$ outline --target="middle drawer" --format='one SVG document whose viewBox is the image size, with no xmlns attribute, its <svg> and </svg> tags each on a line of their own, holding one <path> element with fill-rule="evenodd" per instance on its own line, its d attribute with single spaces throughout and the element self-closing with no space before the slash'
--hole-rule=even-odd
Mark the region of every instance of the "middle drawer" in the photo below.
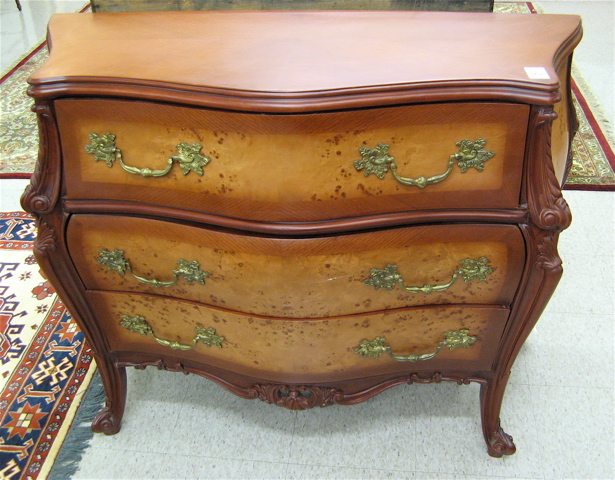
<svg viewBox="0 0 615 480">
<path fill-rule="evenodd" d="M 124 216 L 84 215 L 72 215 L 68 226 L 67 239 L 69 250 L 86 289 L 146 293 L 189 300 L 249 314 L 289 318 L 320 318 L 428 304 L 477 304 L 510 305 L 522 274 L 525 252 L 521 234 L 516 226 L 472 224 L 418 226 L 318 238 L 273 238 L 223 232 L 166 221 Z"/>
</svg>

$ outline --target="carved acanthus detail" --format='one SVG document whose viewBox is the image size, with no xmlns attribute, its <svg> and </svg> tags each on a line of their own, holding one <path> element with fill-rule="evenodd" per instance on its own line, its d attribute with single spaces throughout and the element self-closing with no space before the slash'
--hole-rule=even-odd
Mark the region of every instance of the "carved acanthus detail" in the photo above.
<svg viewBox="0 0 615 480">
<path fill-rule="evenodd" d="M 39 219 L 38 222 L 38 231 L 37 236 L 34 242 L 34 252 L 38 255 L 43 256 L 47 256 L 51 252 L 55 251 L 57 246 L 57 241 L 54 229 L 50 227 L 47 223 Z"/>
<path fill-rule="evenodd" d="M 537 267 L 547 270 L 553 273 L 561 273 L 563 269 L 562 266 L 562 262 L 557 250 L 557 234 L 545 234 L 538 245 L 538 255 L 536 263 Z"/>
</svg>

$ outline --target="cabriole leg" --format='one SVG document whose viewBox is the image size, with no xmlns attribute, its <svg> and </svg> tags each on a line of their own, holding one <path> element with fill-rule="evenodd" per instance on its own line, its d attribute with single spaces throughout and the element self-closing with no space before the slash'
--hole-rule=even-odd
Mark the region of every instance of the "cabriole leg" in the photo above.
<svg viewBox="0 0 615 480">
<path fill-rule="evenodd" d="M 92 430 L 97 433 L 103 433 L 107 435 L 112 435 L 118 433 L 121 427 L 121 421 L 123 416 L 126 398 L 127 385 L 126 378 L 126 371 L 125 367 L 119 367 L 100 359 L 98 364 L 106 395 L 106 405 L 98 414 L 92 423 Z"/>
<path fill-rule="evenodd" d="M 504 455 L 511 455 L 515 453 L 516 449 L 511 436 L 504 432 L 500 425 L 500 420 L 499 416 L 508 375 L 496 381 L 493 380 L 486 384 L 482 384 L 480 392 L 482 426 L 484 438 L 487 444 L 488 450 L 488 454 L 493 457 L 500 457 Z"/>
</svg>

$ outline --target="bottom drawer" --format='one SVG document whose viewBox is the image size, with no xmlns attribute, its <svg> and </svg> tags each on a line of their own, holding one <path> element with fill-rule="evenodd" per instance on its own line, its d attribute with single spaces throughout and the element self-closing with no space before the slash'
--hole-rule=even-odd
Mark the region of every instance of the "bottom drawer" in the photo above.
<svg viewBox="0 0 615 480">
<path fill-rule="evenodd" d="M 124 294 L 88 292 L 90 299 L 113 352 L 119 355 L 123 352 L 157 354 L 168 357 L 173 356 L 268 380 L 298 383 L 331 382 L 382 374 L 413 371 L 470 372 L 490 370 L 509 311 L 505 306 L 440 306 L 418 307 L 323 319 L 302 320 L 258 317 L 206 307 L 188 302 L 138 294 Z M 445 333 L 467 330 L 466 344 L 449 349 Z M 419 355 L 433 358 L 404 361 L 393 359 L 385 349 L 387 345 L 395 356 Z M 374 349 L 381 352 L 379 356 L 371 348 L 374 344 L 366 344 L 360 349 L 361 341 L 374 341 L 378 337 L 382 338 Z M 357 349 L 373 355 L 364 357 Z"/>
</svg>

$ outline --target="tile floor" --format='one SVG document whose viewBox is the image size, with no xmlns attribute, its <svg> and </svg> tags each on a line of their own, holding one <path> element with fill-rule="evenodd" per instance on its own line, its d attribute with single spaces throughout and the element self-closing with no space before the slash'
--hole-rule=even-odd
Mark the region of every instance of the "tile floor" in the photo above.
<svg viewBox="0 0 615 480">
<path fill-rule="evenodd" d="M 203 379 L 153 370 L 129 371 L 129 396 L 121 434 L 111 437 L 96 434 L 82 460 L 75 479 L 114 478 L 317 479 L 615 479 L 614 440 L 614 321 L 615 193 L 567 191 L 565 195 L 573 213 L 573 225 L 560 236 L 560 253 L 565 263 L 565 274 L 545 313 L 519 355 L 509 383 L 502 412 L 503 427 L 514 437 L 519 451 L 513 456 L 495 460 L 486 455 L 481 434 L 478 401 L 478 387 L 446 384 L 397 387 L 355 407 L 335 407 L 304 412 L 291 412 L 256 401 L 244 401 Z M 575 53 L 575 60 L 610 119 L 614 119 L 614 1 L 545 1 L 541 3 L 547 13 L 575 13 L 583 15 L 586 36 Z M 2 72 L 43 38 L 48 17 L 55 11 L 75 11 L 83 5 L 81 1 L 21 0 L 25 10 L 19 15 L 12 0 L 1 0 Z M 19 210 L 18 199 L 26 181 L 1 180 L 0 211 Z"/>
</svg>

